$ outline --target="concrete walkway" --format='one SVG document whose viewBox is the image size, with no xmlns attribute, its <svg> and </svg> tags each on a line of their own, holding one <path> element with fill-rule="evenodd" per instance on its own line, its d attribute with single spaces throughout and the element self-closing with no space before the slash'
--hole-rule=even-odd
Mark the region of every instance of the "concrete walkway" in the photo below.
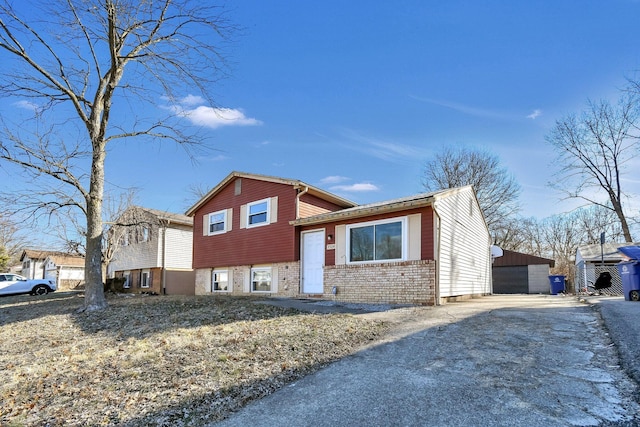
<svg viewBox="0 0 640 427">
<path fill-rule="evenodd" d="M 250 405 L 217 425 L 226 426 L 555 426 L 640 425 L 639 406 L 634 399 L 638 387 L 621 369 L 615 348 L 604 328 L 598 311 L 572 297 L 536 295 L 537 296 L 493 296 L 437 307 L 405 308 L 355 315 L 381 319 L 393 323 L 393 330 L 386 340 L 339 361 Z"/>
</svg>

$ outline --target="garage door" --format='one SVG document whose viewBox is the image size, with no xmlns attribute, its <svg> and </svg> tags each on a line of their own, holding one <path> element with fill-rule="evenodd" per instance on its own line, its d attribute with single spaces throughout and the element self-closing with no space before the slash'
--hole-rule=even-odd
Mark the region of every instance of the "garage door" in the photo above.
<svg viewBox="0 0 640 427">
<path fill-rule="evenodd" d="M 528 266 L 509 266 L 507 267 L 494 267 L 492 271 L 493 275 L 493 293 L 499 294 L 529 293 L 528 278 Z"/>
</svg>

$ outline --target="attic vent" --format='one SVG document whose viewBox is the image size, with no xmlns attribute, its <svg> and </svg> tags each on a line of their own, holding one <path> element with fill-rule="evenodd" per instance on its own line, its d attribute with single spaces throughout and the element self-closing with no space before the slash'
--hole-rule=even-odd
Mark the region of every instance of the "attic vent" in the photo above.
<svg viewBox="0 0 640 427">
<path fill-rule="evenodd" d="M 235 181 L 235 194 L 236 196 L 241 194 L 242 186 L 242 178 L 237 178 Z"/>
</svg>

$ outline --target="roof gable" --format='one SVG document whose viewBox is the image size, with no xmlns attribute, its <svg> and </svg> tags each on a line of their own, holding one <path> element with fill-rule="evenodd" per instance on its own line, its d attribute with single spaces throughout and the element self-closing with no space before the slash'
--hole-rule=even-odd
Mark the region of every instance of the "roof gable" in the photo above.
<svg viewBox="0 0 640 427">
<path fill-rule="evenodd" d="M 85 263 L 85 258 L 80 256 L 66 255 L 50 255 L 45 259 L 52 261 L 56 266 L 75 267 L 84 267 Z"/>
<path fill-rule="evenodd" d="M 555 264 L 554 260 L 536 256 L 509 250 L 503 250 L 503 256 L 495 258 L 493 265 L 494 267 L 513 266 L 540 265 L 546 264 L 553 268 Z"/>
<path fill-rule="evenodd" d="M 446 197 L 464 191 L 472 190 L 471 186 L 459 187 L 459 188 L 440 190 L 432 192 L 418 194 L 390 200 L 372 203 L 353 207 L 333 212 L 329 212 L 309 217 L 298 219 L 290 223 L 293 225 L 302 225 L 317 224 L 349 218 L 359 218 L 383 213 L 407 210 L 432 205 L 437 199 Z"/>
<path fill-rule="evenodd" d="M 41 250 L 29 249 L 24 249 L 20 257 L 20 261 L 22 261 L 26 258 L 33 260 L 43 260 L 50 256 L 67 256 L 70 255 L 64 252 L 56 251 Z"/>
<path fill-rule="evenodd" d="M 186 211 L 186 215 L 192 217 L 198 209 L 215 196 L 223 189 L 237 178 L 244 178 L 287 185 L 304 190 L 310 194 L 338 205 L 346 208 L 356 206 L 355 203 L 314 186 L 310 185 L 298 180 L 289 179 L 263 175 L 246 173 L 233 171 L 190 208 Z"/>
<path fill-rule="evenodd" d="M 628 246 L 639 245 L 640 243 L 630 243 L 605 243 L 602 245 L 599 243 L 581 246 L 577 250 L 576 263 L 583 261 L 601 261 L 618 262 L 625 259 L 624 255 L 618 251 L 618 248 Z"/>
</svg>

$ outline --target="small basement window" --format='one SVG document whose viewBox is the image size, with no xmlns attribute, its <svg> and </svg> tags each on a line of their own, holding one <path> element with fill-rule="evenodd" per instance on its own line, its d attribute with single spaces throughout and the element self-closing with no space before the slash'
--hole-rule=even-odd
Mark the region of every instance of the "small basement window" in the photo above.
<svg viewBox="0 0 640 427">
<path fill-rule="evenodd" d="M 271 292 L 272 288 L 272 271 L 270 267 L 262 267 L 260 268 L 255 268 L 251 269 L 251 292 Z"/>
</svg>

